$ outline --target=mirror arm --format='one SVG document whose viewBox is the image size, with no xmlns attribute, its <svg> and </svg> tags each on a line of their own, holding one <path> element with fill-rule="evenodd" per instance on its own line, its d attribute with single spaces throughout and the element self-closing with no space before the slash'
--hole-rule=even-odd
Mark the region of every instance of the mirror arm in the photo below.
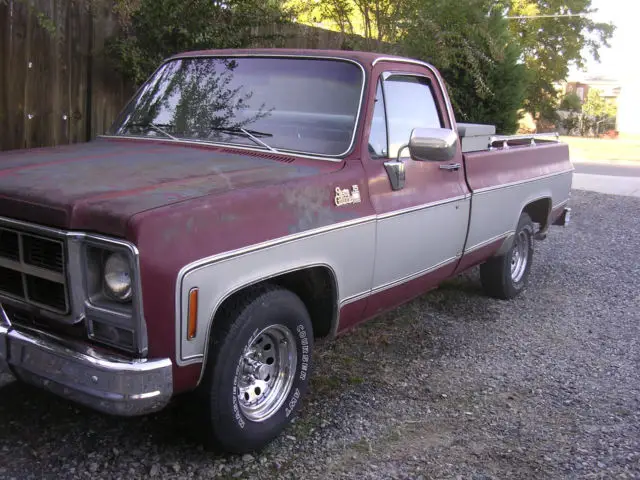
<svg viewBox="0 0 640 480">
<path fill-rule="evenodd" d="M 399 162 L 401 162 L 401 154 L 403 150 L 409 148 L 409 143 L 402 145 L 398 150 L 396 161 Z"/>
</svg>

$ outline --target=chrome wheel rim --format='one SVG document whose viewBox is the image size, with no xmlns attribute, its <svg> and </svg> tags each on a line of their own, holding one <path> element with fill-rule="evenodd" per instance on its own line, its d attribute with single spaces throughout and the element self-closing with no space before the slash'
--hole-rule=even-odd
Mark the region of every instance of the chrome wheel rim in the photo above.
<svg viewBox="0 0 640 480">
<path fill-rule="evenodd" d="M 515 240 L 515 244 L 512 251 L 511 264 L 511 276 L 514 283 L 519 282 L 523 276 L 528 263 L 529 247 L 527 234 L 523 229 L 517 236 Z"/>
<path fill-rule="evenodd" d="M 282 325 L 272 325 L 255 334 L 247 344 L 239 361 L 235 382 L 239 407 L 244 416 L 251 421 L 258 422 L 265 421 L 277 412 L 284 403 L 292 387 L 297 366 L 297 350 L 294 336 L 290 329 Z"/>
</svg>

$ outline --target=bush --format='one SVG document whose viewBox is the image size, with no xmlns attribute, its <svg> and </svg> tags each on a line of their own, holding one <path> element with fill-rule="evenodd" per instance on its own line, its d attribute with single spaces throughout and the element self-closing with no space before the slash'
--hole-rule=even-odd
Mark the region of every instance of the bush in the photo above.
<svg viewBox="0 0 640 480">
<path fill-rule="evenodd" d="M 109 42 L 107 49 L 109 56 L 116 61 L 116 67 L 128 78 L 138 84 L 145 80 L 166 57 L 187 50 L 249 47 L 259 40 L 278 40 L 280 34 L 255 34 L 256 30 L 265 27 L 288 23 L 291 13 L 283 8 L 280 3 L 268 0 L 231 0 L 222 2 L 209 0 L 117 0 L 116 8 L 121 15 L 123 26 L 123 34 Z"/>
</svg>

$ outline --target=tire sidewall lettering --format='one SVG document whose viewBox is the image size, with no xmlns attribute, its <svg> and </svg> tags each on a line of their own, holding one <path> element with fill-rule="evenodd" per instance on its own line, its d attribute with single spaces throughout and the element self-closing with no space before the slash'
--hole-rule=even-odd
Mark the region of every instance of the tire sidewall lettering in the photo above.
<svg viewBox="0 0 640 480">
<path fill-rule="evenodd" d="M 309 371 L 310 352 L 309 341 L 305 327 L 301 324 L 299 324 L 296 329 L 296 331 L 300 339 L 300 345 L 299 345 L 301 353 L 300 358 L 300 366 L 299 381 L 306 381 Z"/>
<path fill-rule="evenodd" d="M 238 388 L 237 382 L 238 380 L 240 367 L 242 363 L 238 362 L 235 373 L 233 381 L 232 396 L 232 401 L 233 417 L 237 424 L 241 429 L 245 429 L 245 423 L 244 418 L 240 410 L 238 403 L 238 394 L 237 396 Z"/>
</svg>

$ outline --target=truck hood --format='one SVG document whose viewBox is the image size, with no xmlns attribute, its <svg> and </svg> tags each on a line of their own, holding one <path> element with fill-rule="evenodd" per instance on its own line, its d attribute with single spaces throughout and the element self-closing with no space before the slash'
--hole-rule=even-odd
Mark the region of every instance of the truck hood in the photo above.
<svg viewBox="0 0 640 480">
<path fill-rule="evenodd" d="M 317 174 L 328 168 L 335 169 L 338 165 L 327 162 L 317 162 L 318 166 L 299 165 L 297 161 L 267 153 L 239 153 L 218 148 L 183 145 L 152 141 L 103 139 L 87 143 L 58 147 L 11 151 L 0 154 L 0 216 L 63 229 L 89 231 L 124 237 L 129 219 L 137 213 L 206 195 L 217 194 L 240 188 L 276 182 Z"/>
</svg>

